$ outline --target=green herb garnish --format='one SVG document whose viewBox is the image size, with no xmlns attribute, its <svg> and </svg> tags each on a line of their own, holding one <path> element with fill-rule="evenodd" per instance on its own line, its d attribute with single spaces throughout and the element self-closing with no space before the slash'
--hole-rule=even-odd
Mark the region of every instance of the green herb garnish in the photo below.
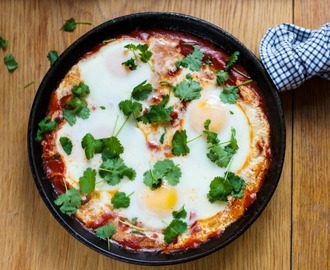
<svg viewBox="0 0 330 270">
<path fill-rule="evenodd" d="M 248 80 L 241 83 L 242 84 L 226 87 L 224 88 L 220 95 L 220 98 L 223 103 L 234 104 L 237 102 L 239 95 L 238 96 L 239 88 L 239 87 L 251 82 L 253 80 Z"/>
<path fill-rule="evenodd" d="M 76 28 L 77 25 L 80 24 L 92 25 L 92 23 L 90 22 L 76 22 L 74 18 L 69 18 L 71 19 L 66 20 L 61 29 L 59 29 L 67 32 L 73 32 Z"/>
<path fill-rule="evenodd" d="M 12 72 L 18 68 L 18 65 L 13 55 L 11 54 L 7 54 L 4 58 L 4 62 L 8 70 L 8 71 Z"/>
<path fill-rule="evenodd" d="M 72 146 L 73 148 L 72 141 L 67 137 L 61 137 L 60 140 L 59 140 L 62 147 L 64 151 L 67 155 L 70 155 L 72 151 Z"/>
<path fill-rule="evenodd" d="M 172 214 L 173 218 L 178 219 L 183 219 L 187 217 L 187 213 L 183 205 L 180 210 L 177 211 L 173 211 Z"/>
<path fill-rule="evenodd" d="M 38 127 L 39 125 L 39 129 L 37 131 L 37 135 L 35 139 L 37 142 L 41 142 L 42 140 L 42 135 L 48 132 L 55 130 L 57 125 L 55 121 L 51 121 L 51 117 L 50 116 L 46 116 L 43 120 L 39 122 Z"/>
<path fill-rule="evenodd" d="M 122 208 L 126 208 L 129 207 L 130 203 L 130 198 L 129 198 L 133 193 L 133 192 L 128 195 L 127 195 L 123 192 L 121 192 L 117 191 L 111 199 L 111 204 L 112 204 L 114 209 Z"/>
<path fill-rule="evenodd" d="M 181 66 L 187 68 L 188 68 L 192 71 L 198 71 L 201 67 L 203 64 L 202 60 L 204 56 L 204 53 L 201 51 L 199 46 L 195 45 L 193 45 L 194 50 L 193 53 L 186 56 L 183 59 L 176 62 L 176 67 L 178 68 Z"/>
<path fill-rule="evenodd" d="M 66 191 L 66 192 L 60 195 L 54 202 L 56 205 L 60 206 L 60 211 L 65 214 L 69 215 L 74 214 L 78 211 L 77 210 L 81 205 L 81 196 L 79 190 L 74 188 L 72 188 L 67 190 Z"/>
<path fill-rule="evenodd" d="M 146 81 L 144 81 L 135 87 L 134 88 L 131 94 L 132 98 L 139 101 L 143 101 L 143 100 L 147 99 L 148 95 L 152 92 L 152 85 L 145 80 Z"/>
<path fill-rule="evenodd" d="M 186 130 L 182 130 L 182 131 L 177 130 L 174 134 L 172 140 L 172 153 L 174 156 L 178 156 L 182 155 L 183 156 L 187 155 L 190 151 L 189 147 L 187 146 L 188 140 L 187 142 L 187 137 Z"/>
<path fill-rule="evenodd" d="M 164 239 L 168 244 L 174 241 L 178 235 L 179 235 L 187 231 L 188 230 L 188 226 L 187 223 L 182 221 L 182 220 L 175 219 L 163 230 Z"/>
<path fill-rule="evenodd" d="M 53 50 L 52 50 L 48 52 L 47 57 L 50 63 L 50 65 L 54 65 L 52 64 L 58 59 L 58 55 L 57 51 Z"/>
<path fill-rule="evenodd" d="M 182 101 L 189 101 L 200 98 L 201 95 L 200 92 L 202 88 L 199 82 L 191 80 L 184 80 L 174 87 L 174 95 L 180 99 Z"/>
<path fill-rule="evenodd" d="M 5 50 L 7 49 L 8 45 L 8 41 L 3 38 L 0 36 L 0 49 Z"/>
<path fill-rule="evenodd" d="M 94 191 L 95 190 L 96 176 L 96 172 L 95 170 L 91 168 L 87 168 L 84 172 L 82 177 L 79 178 L 80 187 L 80 191 L 83 193 L 87 193 L 88 194 Z"/>
<path fill-rule="evenodd" d="M 105 225 L 96 229 L 95 232 L 96 232 L 96 236 L 102 239 L 107 240 L 108 248 L 109 251 L 110 249 L 110 239 L 116 232 L 116 228 L 113 223 L 109 223 Z"/>
</svg>

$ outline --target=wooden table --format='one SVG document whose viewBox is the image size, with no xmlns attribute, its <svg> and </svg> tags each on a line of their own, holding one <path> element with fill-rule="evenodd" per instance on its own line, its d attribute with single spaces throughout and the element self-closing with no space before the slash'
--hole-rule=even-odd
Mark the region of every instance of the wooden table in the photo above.
<svg viewBox="0 0 330 270">
<path fill-rule="evenodd" d="M 28 163 L 26 140 L 27 126 L 30 108 L 38 86 L 50 65 L 45 55 L 52 49 L 61 52 L 74 41 L 92 27 L 87 25 L 79 25 L 74 33 L 63 32 L 59 30 L 65 20 L 71 17 L 81 20 L 93 22 L 93 26 L 115 17 L 135 12 L 150 11 L 171 11 L 189 14 L 209 21 L 232 33 L 257 55 L 260 41 L 267 29 L 280 23 L 287 22 L 310 28 L 318 28 L 323 24 L 330 21 L 330 0 L 192 0 L 138 0 L 113 0 L 77 1 L 55 0 L 51 1 L 33 0 L 0 0 L 0 35 L 10 41 L 6 52 L 0 51 L 1 59 L 8 53 L 13 53 L 20 67 L 14 72 L 10 74 L 1 60 L 0 69 L 1 112 L 0 133 L 0 179 L 1 183 L 0 194 L 0 244 L 0 269 L 135 269 L 147 269 L 148 267 L 131 265 L 113 260 L 98 254 L 71 237 L 51 215 L 38 193 L 31 175 Z M 294 91 L 281 94 L 285 115 L 287 131 L 287 144 L 285 164 L 279 185 L 270 203 L 260 217 L 246 233 L 225 248 L 209 256 L 189 263 L 174 266 L 158 267 L 163 269 L 330 269 L 329 253 L 330 187 L 329 165 L 330 161 L 330 82 L 317 78 L 313 78 Z M 35 82 L 27 88 L 23 87 L 30 82 Z"/>
</svg>

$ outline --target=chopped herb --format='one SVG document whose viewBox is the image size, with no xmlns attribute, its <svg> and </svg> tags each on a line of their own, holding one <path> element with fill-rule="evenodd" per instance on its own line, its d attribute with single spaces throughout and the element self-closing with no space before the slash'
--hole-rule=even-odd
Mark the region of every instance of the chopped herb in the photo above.
<svg viewBox="0 0 330 270">
<path fill-rule="evenodd" d="M 92 134 L 88 133 L 83 137 L 81 144 L 82 147 L 85 151 L 86 158 L 89 160 L 93 158 L 95 153 L 101 153 L 103 149 L 103 141 L 100 139 L 95 139 Z"/>
<path fill-rule="evenodd" d="M 220 95 L 220 98 L 223 103 L 234 104 L 237 102 L 239 95 L 238 96 L 239 87 L 251 82 L 253 80 L 248 80 L 243 82 L 238 85 L 231 86 L 224 88 Z"/>
<path fill-rule="evenodd" d="M 104 106 L 100 106 L 100 109 L 105 110 L 107 108 Z"/>
<path fill-rule="evenodd" d="M 136 54 L 136 51 L 139 51 L 139 57 L 142 62 L 146 63 L 150 60 L 152 56 L 152 52 L 148 50 L 149 48 L 147 44 L 137 44 L 139 45 L 132 44 L 128 44 L 124 47 L 126 48 L 132 51 L 137 59 L 135 52 Z"/>
<path fill-rule="evenodd" d="M 4 62 L 8 70 L 8 71 L 12 72 L 18 68 L 18 65 L 12 54 L 7 54 L 4 58 Z"/>
<path fill-rule="evenodd" d="M 171 106 L 167 108 L 165 108 L 165 106 L 169 99 L 169 95 L 167 95 L 163 97 L 163 101 L 160 103 L 155 105 L 151 105 L 149 108 L 148 112 L 137 118 L 137 121 L 141 121 L 146 124 L 154 123 L 158 122 L 162 123 L 167 122 L 172 120 L 172 118 L 170 114 L 173 110 L 173 107 Z"/>
<path fill-rule="evenodd" d="M 122 101 L 118 104 L 119 108 L 124 114 L 124 115 L 128 117 L 133 114 L 134 115 L 140 112 L 142 112 L 142 104 L 131 100 L 125 100 L 123 101 Z"/>
<path fill-rule="evenodd" d="M 37 131 L 37 135 L 35 139 L 37 142 L 41 142 L 42 140 L 42 135 L 45 133 L 55 130 L 55 129 L 57 125 L 55 121 L 51 121 L 51 117 L 50 116 L 46 116 L 43 120 L 39 122 L 38 127 L 39 125 L 39 129 Z"/>
<path fill-rule="evenodd" d="M 117 191 L 111 199 L 111 204 L 112 204 L 114 209 L 123 208 L 127 208 L 130 204 L 130 199 L 129 197 L 134 193 L 129 194 L 128 196 L 123 192 L 121 192 Z"/>
<path fill-rule="evenodd" d="M 210 202 L 212 203 L 216 201 L 228 201 L 228 196 L 231 195 L 234 197 L 242 198 L 243 194 L 243 189 L 245 189 L 246 185 L 244 180 L 240 177 L 231 172 L 227 172 L 226 171 L 224 179 L 223 177 L 215 177 L 210 184 L 210 188 L 209 192 L 207 196 Z"/>
<path fill-rule="evenodd" d="M 135 62 L 135 59 L 131 58 L 130 59 L 122 63 L 122 65 L 123 65 L 130 69 L 131 70 L 136 70 L 137 66 Z"/>
<path fill-rule="evenodd" d="M 223 83 L 229 79 L 229 75 L 227 71 L 221 70 L 220 70 L 216 73 L 216 77 L 218 85 L 223 85 Z"/>
<path fill-rule="evenodd" d="M 0 49 L 5 50 L 7 49 L 8 45 L 8 41 L 3 38 L 0 36 Z"/>
<path fill-rule="evenodd" d="M 184 80 L 174 87 L 174 95 L 180 99 L 182 101 L 189 101 L 200 98 L 201 96 L 200 92 L 202 88 L 199 82 L 191 80 Z"/>
<path fill-rule="evenodd" d="M 180 210 L 177 211 L 173 211 L 172 214 L 173 218 L 178 219 L 183 219 L 187 217 L 187 213 L 183 205 Z"/>
<path fill-rule="evenodd" d="M 173 136 L 172 141 L 172 153 L 174 156 L 178 156 L 182 155 L 183 156 L 187 155 L 190 151 L 189 147 L 187 145 L 187 137 L 186 130 L 179 131 L 177 130 Z"/>
<path fill-rule="evenodd" d="M 67 155 L 70 155 L 72 151 L 72 146 L 73 148 L 72 141 L 67 137 L 61 137 L 60 140 L 59 140 L 64 151 Z"/>
<path fill-rule="evenodd" d="M 137 221 L 137 219 L 139 218 L 135 217 L 134 218 L 133 217 L 131 221 L 132 225 L 135 225 Z"/>
<path fill-rule="evenodd" d="M 111 136 L 111 137 L 104 139 L 103 140 L 103 144 L 104 146 L 102 152 L 102 160 L 105 161 L 108 159 L 117 158 L 124 152 L 124 149 L 118 138 L 114 136 Z"/>
<path fill-rule="evenodd" d="M 72 89 L 72 93 L 73 93 L 75 97 L 81 98 L 85 98 L 89 93 L 90 95 L 90 90 L 89 86 L 82 82 L 81 81 L 78 85 L 74 85 Z"/>
<path fill-rule="evenodd" d="M 169 184 L 173 186 L 177 185 L 182 174 L 181 170 L 178 165 L 175 165 L 173 161 L 168 159 L 164 159 L 155 163 L 152 169 L 149 170 L 144 173 L 144 183 L 152 190 L 154 190 L 160 187 L 163 179 L 166 179 Z"/>
<path fill-rule="evenodd" d="M 95 188 L 96 176 L 96 172 L 94 169 L 88 168 L 84 171 L 82 178 L 81 176 L 79 179 L 80 187 L 80 191 L 84 193 L 89 193 L 93 192 Z"/>
<path fill-rule="evenodd" d="M 159 140 L 161 144 L 164 144 L 166 132 L 166 130 L 164 127 L 164 131 L 161 135 Z"/>
<path fill-rule="evenodd" d="M 53 50 L 51 51 L 49 51 L 47 55 L 47 57 L 50 63 L 50 65 L 54 65 L 52 64 L 58 59 L 58 55 L 57 51 Z"/>
<path fill-rule="evenodd" d="M 81 205 L 81 196 L 79 190 L 74 188 L 72 188 L 67 190 L 66 191 L 66 192 L 60 195 L 54 202 L 56 205 L 60 206 L 60 211 L 65 214 L 69 215 L 74 214 L 78 211 L 77 210 Z"/>
<path fill-rule="evenodd" d="M 188 68 L 192 71 L 198 71 L 201 67 L 203 64 L 202 60 L 204 56 L 204 53 L 201 51 L 199 46 L 195 45 L 193 45 L 194 50 L 193 53 L 186 56 L 183 59 L 176 62 L 176 67 L 178 68 L 181 66 L 187 68 Z"/>
<path fill-rule="evenodd" d="M 28 83 L 23 87 L 24 89 L 34 84 L 36 82 L 33 81 Z"/>
<path fill-rule="evenodd" d="M 71 19 L 66 20 L 61 29 L 59 29 L 67 32 L 73 32 L 76 28 L 77 25 L 80 24 L 92 25 L 92 23 L 88 22 L 76 22 L 74 18 L 69 18 Z"/>
<path fill-rule="evenodd" d="M 143 100 L 147 99 L 148 95 L 152 92 L 152 85 L 145 80 L 146 81 L 144 81 L 135 87 L 134 88 L 131 94 L 132 98 L 139 101 L 143 101 Z"/>
<path fill-rule="evenodd" d="M 163 230 L 164 239 L 168 244 L 174 241 L 177 237 L 179 235 L 187 231 L 188 227 L 187 223 L 177 219 L 175 219 Z"/>
<path fill-rule="evenodd" d="M 136 177 L 136 172 L 131 168 L 127 167 L 124 162 L 123 159 L 119 158 L 115 158 L 111 159 L 108 159 L 102 163 L 99 169 L 99 174 L 108 184 L 112 186 L 118 184 L 125 176 L 129 179 L 132 180 Z"/>
<path fill-rule="evenodd" d="M 229 58 L 226 64 L 225 71 L 228 71 L 232 66 L 236 61 L 237 63 L 238 58 L 240 54 L 240 52 L 239 51 L 235 51 Z"/>
<path fill-rule="evenodd" d="M 95 232 L 96 232 L 96 236 L 102 239 L 107 240 L 108 246 L 108 250 L 110 250 L 110 239 L 116 232 L 116 228 L 113 223 L 109 223 L 105 225 L 96 229 Z"/>
</svg>

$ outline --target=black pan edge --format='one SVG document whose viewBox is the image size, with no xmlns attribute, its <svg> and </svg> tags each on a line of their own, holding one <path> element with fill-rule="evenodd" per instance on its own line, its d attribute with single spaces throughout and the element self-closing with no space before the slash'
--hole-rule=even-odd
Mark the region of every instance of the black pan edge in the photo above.
<svg viewBox="0 0 330 270">
<path fill-rule="evenodd" d="M 145 265 L 166 265 L 187 262 L 210 254 L 224 247 L 245 232 L 259 216 L 270 200 L 277 186 L 281 173 L 284 160 L 285 148 L 285 128 L 283 111 L 278 93 L 263 66 L 255 55 L 234 37 L 220 28 L 206 21 L 186 15 L 177 13 L 152 12 L 132 14 L 113 19 L 94 28 L 81 37 L 64 51 L 46 74 L 39 87 L 32 105 L 28 127 L 27 139 L 30 168 L 38 190 L 45 203 L 58 222 L 73 236 L 87 246 L 104 255 L 124 262 Z M 122 33 L 126 33 L 139 28 L 156 28 L 186 32 L 210 41 L 230 54 L 236 50 L 241 52 L 239 63 L 244 66 L 259 86 L 261 95 L 265 102 L 271 126 L 273 161 L 263 185 L 257 195 L 257 199 L 239 220 L 227 228 L 220 238 L 213 239 L 203 244 L 197 249 L 192 249 L 182 252 L 172 254 L 148 253 L 132 253 L 113 243 L 109 252 L 107 248 L 106 242 L 99 239 L 85 229 L 74 219 L 62 214 L 54 203 L 54 197 L 52 189 L 43 172 L 40 145 L 35 140 L 38 123 L 44 118 L 50 94 L 56 87 L 67 72 L 81 57 L 98 43 Z"/>
</svg>

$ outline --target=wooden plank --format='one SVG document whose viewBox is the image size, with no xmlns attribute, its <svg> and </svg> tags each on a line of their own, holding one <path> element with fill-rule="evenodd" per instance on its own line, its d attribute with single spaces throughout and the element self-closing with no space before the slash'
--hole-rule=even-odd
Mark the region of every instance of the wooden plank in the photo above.
<svg viewBox="0 0 330 270">
<path fill-rule="evenodd" d="M 294 129 L 293 174 L 293 242 L 292 269 L 330 269 L 330 261 L 329 257 L 330 253 L 329 247 L 330 239 L 329 235 L 330 215 L 330 177 L 328 171 L 330 156 L 330 130 L 329 126 L 330 120 L 330 82 L 317 78 L 313 78 L 298 89 L 294 91 Z M 304 27 L 317 29 L 323 24 L 330 21 L 329 10 L 329 1 L 325 0 L 299 0 L 295 1 L 294 18 L 294 24 Z"/>
<path fill-rule="evenodd" d="M 74 239 L 54 219 L 42 201 L 35 187 L 29 169 L 26 151 L 26 133 L 29 111 L 37 88 L 49 66 L 46 56 L 49 50 L 55 49 L 60 53 L 75 40 L 92 27 L 80 24 L 74 33 L 65 33 L 58 30 L 65 20 L 73 16 L 78 20 L 92 21 L 94 26 L 115 17 L 135 12 L 150 11 L 170 11 L 190 14 L 209 21 L 232 33 L 257 55 L 260 41 L 267 28 L 284 21 L 292 22 L 292 1 L 280 0 L 221 1 L 217 0 L 189 0 L 175 1 L 171 0 L 109 1 L 104 0 L 90 1 L 68 1 L 62 0 L 40 1 L 2 0 L 0 4 L 0 35 L 9 40 L 9 47 L 5 53 L 13 52 L 19 64 L 18 70 L 11 74 L 0 63 L 0 111 L 1 115 L 0 134 L 1 138 L 0 151 L 0 178 L 2 182 L 0 212 L 4 215 L 0 220 L 0 240 L 3 244 L 0 269 L 145 269 L 144 267 L 127 264 L 110 259 L 96 253 Z M 254 225 L 241 237 L 224 249 L 200 260 L 176 266 L 160 267 L 159 269 L 231 269 L 288 269 L 290 265 L 290 232 L 291 210 L 290 206 L 291 184 L 291 93 L 282 95 L 286 117 L 288 137 L 287 146 L 287 155 L 283 172 L 279 186 L 269 205 Z M 36 82 L 24 90 L 24 85 L 32 81 Z M 5 52 L 0 51 L 0 57 L 4 56 Z"/>
</svg>

